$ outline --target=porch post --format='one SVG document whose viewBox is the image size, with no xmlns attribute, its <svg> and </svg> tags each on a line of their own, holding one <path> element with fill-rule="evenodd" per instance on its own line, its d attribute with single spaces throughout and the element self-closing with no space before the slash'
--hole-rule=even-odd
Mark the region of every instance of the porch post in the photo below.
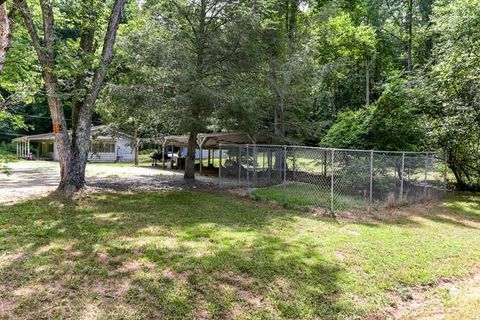
<svg viewBox="0 0 480 320">
<path fill-rule="evenodd" d="M 30 154 L 30 140 L 27 140 L 27 158 Z"/>
<path fill-rule="evenodd" d="M 200 153 L 199 160 L 200 158 L 199 174 L 202 175 L 203 159 L 203 154 L 202 145 L 200 145 L 199 148 Z"/>
<path fill-rule="evenodd" d="M 17 141 L 16 143 L 16 152 L 17 158 L 19 155 L 19 145 Z"/>
<path fill-rule="evenodd" d="M 162 143 L 162 169 L 165 169 L 165 143 Z"/>
</svg>

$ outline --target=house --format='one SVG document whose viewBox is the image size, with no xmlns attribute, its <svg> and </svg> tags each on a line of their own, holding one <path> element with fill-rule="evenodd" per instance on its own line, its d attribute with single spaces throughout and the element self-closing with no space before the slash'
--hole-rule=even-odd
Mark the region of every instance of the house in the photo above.
<svg viewBox="0 0 480 320">
<path fill-rule="evenodd" d="M 106 126 L 93 126 L 91 129 L 91 147 L 88 156 L 88 162 L 129 162 L 134 161 L 135 153 L 133 145 L 133 138 L 126 134 L 117 132 L 113 135 L 108 131 Z M 31 154 L 34 159 L 53 160 L 58 161 L 58 154 L 55 145 L 55 138 L 54 133 L 46 133 L 42 134 L 24 136 L 14 139 L 12 142 L 16 144 L 17 150 L 17 156 L 23 158 L 29 158 Z"/>
</svg>

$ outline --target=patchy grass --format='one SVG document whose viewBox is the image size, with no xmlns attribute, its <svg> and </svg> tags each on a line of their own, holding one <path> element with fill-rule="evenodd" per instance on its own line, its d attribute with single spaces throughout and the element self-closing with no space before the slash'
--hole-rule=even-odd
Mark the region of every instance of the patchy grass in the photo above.
<svg viewBox="0 0 480 320">
<path fill-rule="evenodd" d="M 166 319 L 189 318 L 203 319 L 218 318 L 362 318 L 378 312 L 394 303 L 392 292 L 401 295 L 413 286 L 432 284 L 440 277 L 465 276 L 480 263 L 480 197 L 467 195 L 450 198 L 443 206 L 417 207 L 416 213 L 403 212 L 396 218 L 393 213 L 380 220 L 343 222 L 308 215 L 244 199 L 222 195 L 182 192 L 163 193 L 109 194 L 88 195 L 72 201 L 47 198 L 0 208 L 0 318 L 98 318 L 121 319 L 157 318 Z"/>
<path fill-rule="evenodd" d="M 438 284 L 433 288 L 422 291 L 414 292 L 411 301 L 406 301 L 401 303 L 399 308 L 394 313 L 396 318 L 409 319 L 480 319 L 480 272 L 471 277 L 464 279 L 447 279 L 447 281 L 440 280 Z"/>
</svg>

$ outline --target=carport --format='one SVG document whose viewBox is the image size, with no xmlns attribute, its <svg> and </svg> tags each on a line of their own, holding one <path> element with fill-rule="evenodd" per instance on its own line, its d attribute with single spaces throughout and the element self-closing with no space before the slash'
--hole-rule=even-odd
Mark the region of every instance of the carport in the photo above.
<svg viewBox="0 0 480 320">
<path fill-rule="evenodd" d="M 220 145 L 223 144 L 250 144 L 255 142 L 249 134 L 244 132 L 221 132 L 217 133 L 202 133 L 197 135 L 197 148 L 195 158 L 196 162 L 198 159 L 198 170 L 201 175 L 206 170 L 217 172 L 221 162 Z M 184 162 L 180 159 L 185 159 L 189 136 L 187 135 L 172 135 L 163 137 L 158 141 L 162 151 L 162 168 L 166 168 L 165 152 L 172 152 L 172 162 L 168 167 L 173 168 L 173 162 L 175 162 L 173 158 L 174 152 L 178 152 L 175 155 L 177 160 L 176 165 L 176 169 L 184 169 Z M 215 164 L 215 159 L 219 159 L 217 167 Z M 207 164 L 204 168 L 204 160 L 207 159 Z"/>
</svg>

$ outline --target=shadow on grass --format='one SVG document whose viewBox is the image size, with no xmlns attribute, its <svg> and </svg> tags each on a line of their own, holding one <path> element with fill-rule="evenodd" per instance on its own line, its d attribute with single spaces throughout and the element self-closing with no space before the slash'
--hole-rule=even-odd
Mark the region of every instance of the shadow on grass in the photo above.
<svg viewBox="0 0 480 320">
<path fill-rule="evenodd" d="M 79 318 L 91 316 L 98 318 L 235 318 L 243 314 L 252 317 L 279 317 L 284 318 L 333 317 L 354 312 L 356 306 L 337 300 L 341 291 L 336 281 L 343 270 L 339 265 L 323 257 L 313 249 L 298 243 L 290 243 L 270 232 L 271 223 L 285 224 L 295 218 L 295 214 L 282 210 L 276 210 L 244 200 L 184 192 L 166 193 L 115 194 L 93 195 L 79 200 L 61 200 L 52 198 L 30 201 L 0 209 L 0 303 L 0 317 L 22 318 Z"/>
<path fill-rule="evenodd" d="M 337 212 L 331 217 L 327 214 L 318 218 L 326 221 L 331 220 L 341 223 L 349 222 L 375 228 L 384 225 L 398 225 L 404 227 L 421 227 L 422 225 L 418 218 L 426 219 L 434 222 L 448 224 L 458 227 L 480 230 L 480 194 L 470 193 L 457 193 L 448 195 L 442 199 L 421 204 L 400 206 L 395 208 L 376 209 L 370 213 L 364 210 L 349 212 Z"/>
</svg>

